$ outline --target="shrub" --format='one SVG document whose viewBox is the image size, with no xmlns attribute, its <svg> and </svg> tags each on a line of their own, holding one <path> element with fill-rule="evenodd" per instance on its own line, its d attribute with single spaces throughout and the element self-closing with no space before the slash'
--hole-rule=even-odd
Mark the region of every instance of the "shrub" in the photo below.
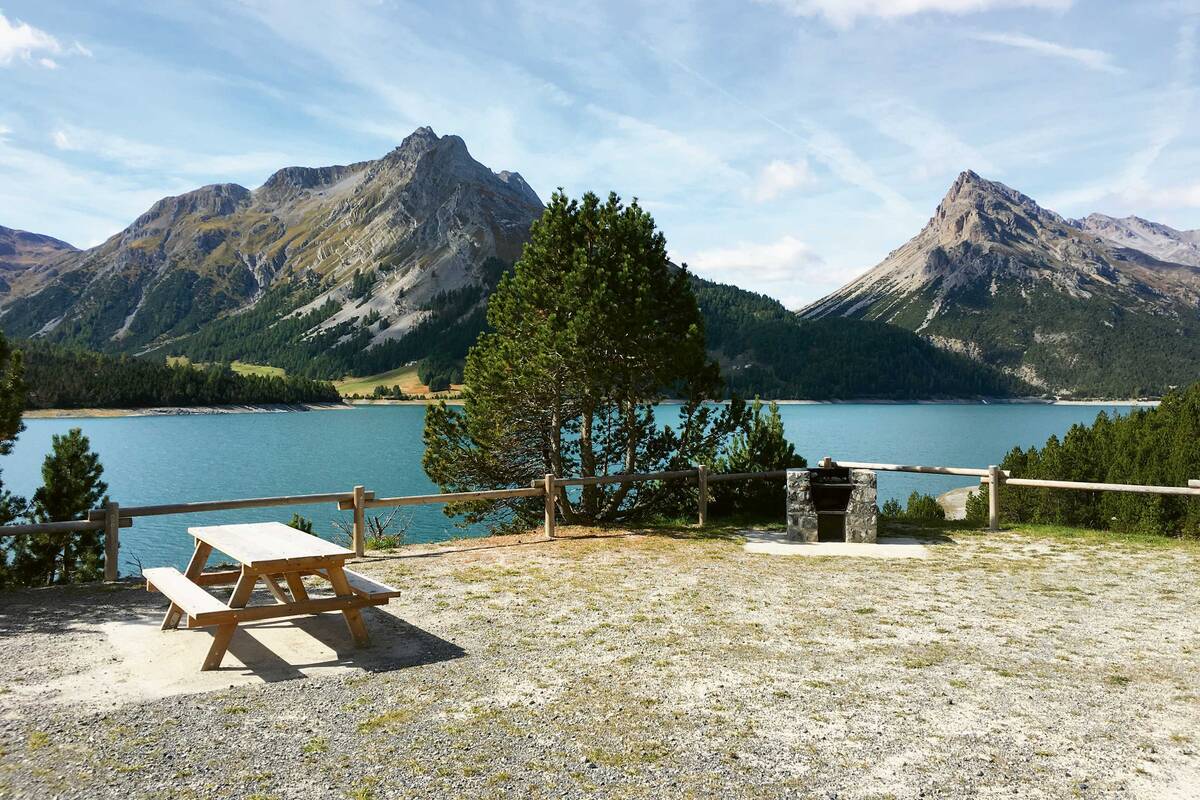
<svg viewBox="0 0 1200 800">
<path fill-rule="evenodd" d="M 306 533 L 312 534 L 314 529 L 313 521 L 300 515 L 294 512 L 288 524 L 288 526 Z"/>
<path fill-rule="evenodd" d="M 945 519 L 945 512 L 933 496 L 914 491 L 909 497 L 904 514 L 905 519 L 915 521 L 933 521 Z"/>
<path fill-rule="evenodd" d="M 901 518 L 904 513 L 903 506 L 894 498 L 889 498 L 883 505 L 880 511 L 880 515 L 886 518 L 897 519 Z"/>
<path fill-rule="evenodd" d="M 981 525 L 988 523 L 989 519 L 989 503 L 987 490 L 981 487 L 980 489 L 969 493 L 965 505 L 965 520 L 969 523 Z"/>
<path fill-rule="evenodd" d="M 724 449 L 724 453 L 714 466 L 716 471 L 730 473 L 770 471 L 806 466 L 806 460 L 795 452 L 795 446 L 787 440 L 777 404 L 773 402 L 764 410 L 763 403 L 756 398 L 747 415 Z M 745 480 L 714 483 L 710 486 L 711 513 L 717 516 L 735 513 L 781 513 L 785 506 L 786 486 L 785 481 L 769 480 Z"/>
</svg>

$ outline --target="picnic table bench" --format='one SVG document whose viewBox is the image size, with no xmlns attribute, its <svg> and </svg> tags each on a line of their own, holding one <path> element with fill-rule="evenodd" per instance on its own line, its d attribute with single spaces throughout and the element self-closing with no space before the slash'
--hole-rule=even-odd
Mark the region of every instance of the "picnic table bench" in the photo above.
<svg viewBox="0 0 1200 800">
<path fill-rule="evenodd" d="M 350 550 L 278 522 L 192 527 L 187 530 L 195 539 L 195 551 L 184 573 L 170 566 L 142 570 L 149 591 L 161 592 L 171 603 L 160 628 L 174 630 L 185 616 L 188 628 L 216 626 L 215 636 L 201 670 L 218 669 L 239 623 L 341 610 L 356 646 L 368 644 L 368 636 L 360 611 L 361 607 L 382 605 L 400 594 L 396 589 L 345 568 L 344 562 L 355 554 Z M 329 582 L 334 593 L 332 597 L 310 598 L 303 581 L 305 576 L 317 576 Z M 203 571 L 213 550 L 226 554 L 241 565 L 235 569 L 207 572 Z M 247 603 L 260 578 L 276 600 L 275 604 L 249 607 Z M 235 584 L 228 602 L 223 602 L 203 587 L 226 584 Z"/>
</svg>

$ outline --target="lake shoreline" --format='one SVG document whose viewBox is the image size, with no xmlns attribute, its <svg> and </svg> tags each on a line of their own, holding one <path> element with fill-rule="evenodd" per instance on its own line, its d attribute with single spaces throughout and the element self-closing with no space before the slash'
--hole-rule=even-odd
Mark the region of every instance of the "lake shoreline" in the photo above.
<svg viewBox="0 0 1200 800">
<path fill-rule="evenodd" d="M 49 419 L 183 416 L 324 411 L 349 411 L 361 406 L 424 406 L 443 401 L 439 399 L 397 399 L 348 400 L 338 403 L 272 404 L 247 404 L 212 406 L 178 406 L 135 408 L 34 409 L 25 411 L 23 417 L 27 419 Z M 990 398 L 982 399 L 892 400 L 870 399 L 846 400 L 774 400 L 781 406 L 806 405 L 1048 405 L 1071 406 L 1121 406 L 1146 408 L 1159 406 L 1159 400 L 1129 399 L 1047 400 L 1040 398 Z M 461 406 L 464 402 L 458 398 L 444 400 L 450 406 Z M 681 402 L 667 399 L 666 404 Z"/>
</svg>

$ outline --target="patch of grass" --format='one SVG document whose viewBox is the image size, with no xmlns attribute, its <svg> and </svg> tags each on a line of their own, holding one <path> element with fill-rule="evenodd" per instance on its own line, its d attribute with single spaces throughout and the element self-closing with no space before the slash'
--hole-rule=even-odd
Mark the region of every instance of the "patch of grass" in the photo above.
<svg viewBox="0 0 1200 800">
<path fill-rule="evenodd" d="M 862 615 L 873 614 L 875 613 L 876 609 L 872 607 L 861 607 L 853 610 L 853 613 Z"/>
<path fill-rule="evenodd" d="M 302 750 L 303 754 L 311 755 L 323 753 L 327 752 L 329 748 L 328 739 L 325 737 L 314 737 L 303 745 Z"/>
<path fill-rule="evenodd" d="M 1105 683 L 1111 686 L 1122 687 L 1129 685 L 1132 681 L 1130 677 L 1118 674 L 1111 674 L 1105 677 Z"/>
<path fill-rule="evenodd" d="M 234 705 L 232 706 L 227 706 L 223 708 L 223 712 L 230 715 L 239 715 L 249 713 L 249 708 L 244 706 L 238 706 Z"/>
<path fill-rule="evenodd" d="M 937 641 L 914 650 L 902 660 L 902 664 L 908 669 L 922 669 L 939 665 L 945 662 L 949 656 L 949 649 Z"/>
<path fill-rule="evenodd" d="M 27 746 L 29 750 L 34 751 L 42 749 L 49 746 L 51 741 L 47 733 L 40 731 L 32 731 L 28 737 Z"/>
<path fill-rule="evenodd" d="M 394 709 L 369 718 L 358 725 L 358 732 L 363 733 L 370 733 L 387 727 L 394 724 L 402 724 L 411 720 L 414 713 L 409 709 Z"/>
<path fill-rule="evenodd" d="M 262 365 L 249 363 L 238 361 L 233 361 L 230 365 L 231 369 L 236 373 L 244 375 L 254 375 L 266 377 L 278 377 L 282 378 L 286 376 L 286 370 L 282 368 L 268 365 Z"/>
</svg>

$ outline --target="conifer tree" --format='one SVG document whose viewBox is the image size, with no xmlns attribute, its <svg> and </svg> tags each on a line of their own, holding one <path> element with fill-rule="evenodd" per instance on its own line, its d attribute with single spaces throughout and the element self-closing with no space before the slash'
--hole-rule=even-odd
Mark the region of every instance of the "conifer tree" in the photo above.
<svg viewBox="0 0 1200 800">
<path fill-rule="evenodd" d="M 572 201 L 559 191 L 536 223 L 514 271 L 504 276 L 489 301 L 487 316 L 492 331 L 482 334 L 468 356 L 464 371 L 464 408 L 459 412 L 440 404 L 427 409 L 424 469 L 444 491 L 525 485 L 544 474 L 588 476 L 687 468 L 703 457 L 710 461 L 722 438 L 738 423 L 745 407 L 740 402 L 720 411 L 703 402 L 721 391 L 719 370 L 706 354 L 703 323 L 686 269 L 670 264 L 663 235 L 636 201 L 626 207 L 614 193 L 604 202 L 592 192 Z M 678 484 L 590 486 L 561 498 L 561 511 L 568 522 L 624 519 L 668 506 L 682 489 Z M 447 507 L 447 513 L 466 512 L 470 521 L 511 517 L 517 524 L 529 523 L 539 512 L 541 499 Z M 653 406 L 670 396 L 684 401 L 677 424 L 659 424 Z"/>
<path fill-rule="evenodd" d="M 89 441 L 77 427 L 65 434 L 52 436 L 52 452 L 46 456 L 42 468 L 43 486 L 36 491 L 32 499 L 31 519 L 37 523 L 78 519 L 103 503 L 108 486 L 102 479 L 103 470 L 97 454 L 91 451 Z M 12 569 L 14 581 L 22 585 L 42 585 L 97 580 L 103 575 L 104 543 L 102 530 L 59 534 L 38 534 L 18 537 L 13 549 Z"/>
</svg>

